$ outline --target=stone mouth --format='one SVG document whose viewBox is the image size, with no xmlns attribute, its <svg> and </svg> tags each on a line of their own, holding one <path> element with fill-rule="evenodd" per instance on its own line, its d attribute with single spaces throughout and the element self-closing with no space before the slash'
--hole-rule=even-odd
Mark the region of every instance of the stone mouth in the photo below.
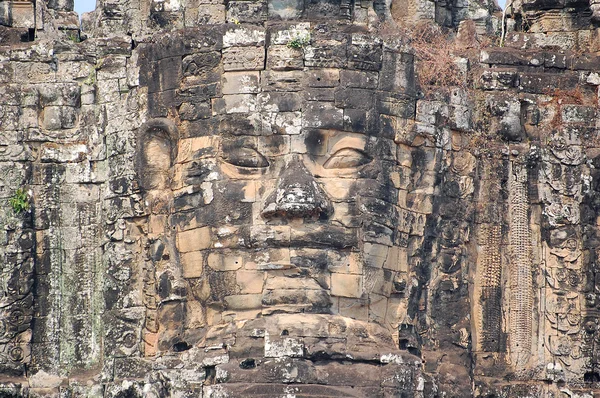
<svg viewBox="0 0 600 398">
<path fill-rule="evenodd" d="M 392 337 L 392 332 L 379 324 L 351 318 L 336 314 L 326 313 L 272 313 L 272 314 L 237 324 L 231 323 L 212 326 L 207 332 L 205 341 L 198 346 L 217 346 L 230 335 L 235 335 L 242 340 L 246 337 L 255 339 L 261 337 L 273 342 L 291 339 L 305 345 L 305 350 L 299 350 L 300 356 L 320 351 L 324 348 L 319 342 L 325 339 L 338 342 L 334 346 L 335 350 L 330 353 L 344 358 L 351 359 L 385 360 L 386 355 L 400 355 L 406 358 L 406 363 L 419 359 L 405 351 L 401 353 Z M 315 347 L 309 346 L 315 343 Z"/>
<path fill-rule="evenodd" d="M 358 237 L 355 229 L 346 228 L 328 224 L 305 224 L 303 225 L 270 225 L 264 226 L 264 229 L 250 237 L 250 248 L 308 248 L 335 249 L 340 250 L 354 247 L 358 247 Z"/>
<path fill-rule="evenodd" d="M 313 203 L 299 202 L 290 202 L 276 207 L 272 205 L 272 208 L 267 207 L 262 213 L 265 218 L 274 218 L 297 219 L 318 219 L 329 215 L 330 209 L 317 206 Z"/>
</svg>

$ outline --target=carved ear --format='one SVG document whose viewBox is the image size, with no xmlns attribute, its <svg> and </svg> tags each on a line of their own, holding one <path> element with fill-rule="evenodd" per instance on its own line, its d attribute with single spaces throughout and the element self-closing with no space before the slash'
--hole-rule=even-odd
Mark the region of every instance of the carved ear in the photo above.
<svg viewBox="0 0 600 398">
<path fill-rule="evenodd" d="M 164 118 L 158 118 L 146 122 L 141 128 L 137 143 L 138 147 L 136 163 L 138 176 L 143 190 L 164 189 L 169 187 L 170 171 L 175 159 L 177 155 L 177 144 L 179 136 L 176 125 L 168 119 Z"/>
</svg>

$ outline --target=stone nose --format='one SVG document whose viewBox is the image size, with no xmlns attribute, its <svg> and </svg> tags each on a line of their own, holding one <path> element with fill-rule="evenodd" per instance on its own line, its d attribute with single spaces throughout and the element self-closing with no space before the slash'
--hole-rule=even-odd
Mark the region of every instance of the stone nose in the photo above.
<svg viewBox="0 0 600 398">
<path fill-rule="evenodd" d="M 306 168 L 304 164 L 298 156 L 294 156 L 286 165 L 277 182 L 275 190 L 269 195 L 265 201 L 262 216 L 266 218 L 284 218 L 288 219 L 301 218 L 311 218 L 326 219 L 331 215 L 333 208 L 331 203 L 325 192 L 321 189 L 316 181 Z"/>
</svg>

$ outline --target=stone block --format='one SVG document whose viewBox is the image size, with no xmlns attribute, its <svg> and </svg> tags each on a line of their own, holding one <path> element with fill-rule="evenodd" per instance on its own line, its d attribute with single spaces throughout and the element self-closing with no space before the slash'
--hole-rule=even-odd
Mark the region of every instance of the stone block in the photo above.
<svg viewBox="0 0 600 398">
<path fill-rule="evenodd" d="M 412 95 L 414 94 L 415 90 L 414 62 L 414 58 L 411 54 L 383 51 L 383 65 L 379 77 L 379 87 L 381 90 Z"/>
<path fill-rule="evenodd" d="M 49 130 L 57 130 L 75 127 L 77 120 L 77 113 L 75 108 L 64 106 L 47 106 L 42 111 L 40 124 L 42 128 Z M 7 120 L 3 121 L 3 126 L 7 126 Z"/>
<path fill-rule="evenodd" d="M 596 107 L 584 106 L 580 105 L 576 105 L 564 104 L 561 109 L 561 115 L 563 123 L 577 123 L 590 124 L 594 125 L 596 118 Z"/>
<path fill-rule="evenodd" d="M 285 277 L 268 275 L 264 288 L 266 290 L 287 290 L 291 289 L 308 290 L 323 290 L 322 286 L 313 279 L 311 278 L 291 278 Z"/>
<path fill-rule="evenodd" d="M 197 8 L 197 15 L 192 25 L 196 24 L 200 25 L 217 24 L 221 24 L 226 22 L 226 8 L 224 4 L 204 4 Z M 186 18 L 189 11 L 193 12 L 193 10 L 186 11 Z"/>
<path fill-rule="evenodd" d="M 240 289 L 240 293 L 245 294 L 257 294 L 262 292 L 265 278 L 265 273 L 260 271 L 251 271 L 241 270 L 236 273 L 236 282 Z"/>
<path fill-rule="evenodd" d="M 306 67 L 327 68 L 345 68 L 347 64 L 347 56 L 345 43 L 333 40 L 316 42 L 304 47 L 304 63 Z"/>
<path fill-rule="evenodd" d="M 517 87 L 519 84 L 519 77 L 518 73 L 511 69 L 502 70 L 501 68 L 496 68 L 492 70 L 484 70 L 481 74 L 479 81 L 482 88 L 488 90 L 506 90 L 510 88 Z"/>
<path fill-rule="evenodd" d="M 304 98 L 308 101 L 321 101 L 332 102 L 334 101 L 335 89 L 333 88 L 308 88 L 304 93 Z"/>
<path fill-rule="evenodd" d="M 257 70 L 261 70 L 264 69 L 265 52 L 265 47 L 240 47 L 236 46 L 223 49 L 223 67 L 225 71 Z"/>
<path fill-rule="evenodd" d="M 27 2 L 14 1 L 10 3 L 11 5 L 10 18 L 11 16 L 10 26 L 14 28 L 22 28 L 31 29 L 35 28 L 35 13 L 33 3 Z"/>
<path fill-rule="evenodd" d="M 228 114 L 221 117 L 216 129 L 212 134 L 230 134 L 234 136 L 261 135 L 262 131 L 261 120 L 253 115 L 241 114 Z"/>
<path fill-rule="evenodd" d="M 331 278 L 331 294 L 334 296 L 360 298 L 363 292 L 362 287 L 362 275 L 345 274 L 337 273 L 332 273 Z"/>
<path fill-rule="evenodd" d="M 307 87 L 316 87 L 320 88 L 331 87 L 335 87 L 339 86 L 340 82 L 340 70 L 331 68 L 329 69 L 310 69 L 306 74 L 306 83 Z"/>
<path fill-rule="evenodd" d="M 306 104 L 303 115 L 303 127 L 311 127 L 327 129 L 334 129 L 343 130 L 343 109 L 336 108 L 333 103 L 321 102 L 310 102 Z"/>
<path fill-rule="evenodd" d="M 341 108 L 368 109 L 372 109 L 374 104 L 375 94 L 372 90 L 347 88 L 345 89 L 338 89 L 335 93 L 335 106 Z"/>
<path fill-rule="evenodd" d="M 298 70 L 304 68 L 304 63 L 301 49 L 292 48 L 286 45 L 280 45 L 278 46 L 274 45 L 269 47 L 267 54 L 267 69 L 284 71 L 289 70 Z"/>
<path fill-rule="evenodd" d="M 250 94 L 233 94 L 231 95 L 225 95 L 221 98 L 215 99 L 212 100 L 213 112 L 217 114 L 222 113 L 232 114 L 239 113 L 249 113 L 257 111 L 256 95 Z"/>
<path fill-rule="evenodd" d="M 545 65 L 544 64 L 546 57 L 544 52 L 532 51 L 531 50 L 525 51 L 520 51 L 513 48 L 494 48 L 490 49 L 485 49 L 480 52 L 480 62 L 495 65 L 506 65 L 529 66 L 536 67 Z"/>
<path fill-rule="evenodd" d="M 384 296 L 375 294 L 370 294 L 370 299 L 371 299 L 369 307 L 369 321 L 374 322 L 381 324 L 385 321 L 386 312 L 388 307 L 388 298 Z"/>
<path fill-rule="evenodd" d="M 229 1 L 227 4 L 227 21 L 238 21 L 238 23 L 255 23 L 253 24 L 261 23 L 266 20 L 267 14 L 267 6 L 266 2 L 260 1 L 261 2 L 245 1 Z"/>
<path fill-rule="evenodd" d="M 198 278 L 202 276 L 203 266 L 203 251 L 192 251 L 190 252 L 182 253 L 180 257 L 183 273 L 184 278 Z"/>
<path fill-rule="evenodd" d="M 119 79 L 111 79 L 97 82 L 96 89 L 97 87 L 96 98 L 99 103 L 118 103 L 120 99 L 120 94 Z M 153 98 L 158 105 L 158 103 L 162 104 L 163 102 L 157 95 Z M 151 98 L 149 96 L 149 101 Z"/>
<path fill-rule="evenodd" d="M 332 272 L 343 274 L 345 273 L 358 275 L 362 274 L 363 264 L 363 259 L 361 254 L 357 252 L 343 253 L 339 253 L 331 251 L 327 252 L 328 262 L 328 269 Z"/>
<path fill-rule="evenodd" d="M 165 106 L 179 106 L 182 102 L 194 102 L 196 103 L 206 101 L 220 95 L 221 93 L 221 86 L 220 82 L 213 82 L 215 83 L 201 84 L 193 86 L 187 86 L 176 90 L 166 91 L 159 94 L 162 96 L 161 100 Z"/>
<path fill-rule="evenodd" d="M 376 108 L 379 113 L 389 115 L 395 116 L 406 119 L 414 119 L 416 111 L 416 100 L 412 98 L 397 98 L 393 96 L 382 95 L 378 95 L 376 99 Z"/>
<path fill-rule="evenodd" d="M 192 54 L 183 58 L 181 67 L 182 71 L 183 82 L 187 85 L 191 85 L 190 81 L 194 84 L 205 84 L 209 82 L 219 76 L 219 72 L 218 68 L 221 61 L 221 53 L 214 51 L 209 52 Z"/>
<path fill-rule="evenodd" d="M 354 44 L 355 41 L 353 36 L 353 44 L 348 46 L 348 67 L 350 68 L 368 71 L 379 71 L 382 66 L 382 48 L 381 43 L 374 38 L 362 40 L 361 44 Z"/>
<path fill-rule="evenodd" d="M 234 26 L 226 31 L 223 37 L 223 48 L 236 47 L 243 47 L 248 46 L 259 47 L 264 46 L 265 42 L 266 33 L 264 28 L 256 26 Z"/>
<path fill-rule="evenodd" d="M 302 100 L 299 94 L 292 92 L 268 92 L 258 94 L 258 103 L 260 111 L 273 112 L 277 113 L 280 112 L 293 112 L 302 110 Z"/>
<path fill-rule="evenodd" d="M 161 90 L 170 90 L 178 88 L 181 80 L 181 57 L 170 57 L 158 61 L 159 82 Z"/>
<path fill-rule="evenodd" d="M 233 295 L 225 296 L 224 300 L 227 308 L 231 310 L 248 310 L 261 308 L 262 304 L 262 294 L 242 294 L 238 295 Z"/>
<path fill-rule="evenodd" d="M 14 76 L 10 83 L 18 82 L 30 84 L 33 81 L 41 83 L 46 82 L 52 82 L 55 78 L 55 72 L 49 63 L 31 62 L 13 62 L 12 67 L 14 72 Z"/>
<path fill-rule="evenodd" d="M 98 65 L 96 67 L 98 80 L 126 78 L 126 68 L 127 58 L 121 55 L 110 55 L 105 57 L 100 61 L 98 61 Z M 165 64 L 161 67 L 166 68 L 174 66 L 170 64 Z M 177 73 L 177 69 L 173 72 Z M 172 73 L 171 71 L 168 72 Z"/>
<path fill-rule="evenodd" d="M 297 357 L 302 357 L 304 353 L 304 345 L 301 339 L 288 337 L 278 338 L 279 336 L 271 337 L 267 333 L 265 336 L 264 356 L 268 358 Z"/>
<path fill-rule="evenodd" d="M 40 157 L 42 161 L 49 162 L 59 162 L 63 163 L 80 162 L 86 159 L 89 151 L 86 145 L 82 144 L 69 144 L 57 145 L 53 143 L 47 143 L 42 145 Z"/>
<path fill-rule="evenodd" d="M 278 45 L 286 45 L 295 38 L 301 37 L 305 37 L 310 35 L 311 25 L 309 22 L 302 22 L 298 23 L 295 23 L 291 25 L 287 24 L 283 24 L 281 28 L 271 30 L 271 44 Z"/>
<path fill-rule="evenodd" d="M 551 73 L 521 73 L 519 80 L 519 87 L 523 92 L 532 93 L 544 94 L 557 89 L 567 90 L 571 89 L 579 84 L 579 78 L 578 74 L 574 73 L 550 74 Z"/>
<path fill-rule="evenodd" d="M 177 232 L 177 246 L 180 252 L 184 253 L 199 250 L 210 248 L 212 244 L 210 229 L 209 227 L 202 227 L 184 231 Z"/>
<path fill-rule="evenodd" d="M 366 265 L 373 268 L 382 268 L 388 256 L 389 247 L 385 245 L 369 243 L 364 243 L 364 252 Z"/>
<path fill-rule="evenodd" d="M 298 18 L 302 15 L 304 8 L 304 2 L 301 0 L 268 0 L 268 13 L 269 17 L 279 18 L 283 20 L 293 20 Z"/>
<path fill-rule="evenodd" d="M 367 133 L 372 132 L 376 126 L 375 114 L 373 112 L 362 109 L 354 109 L 346 108 L 343 113 L 344 123 L 344 130 L 347 131 Z"/>
<path fill-rule="evenodd" d="M 216 271 L 234 271 L 242 268 L 244 264 L 244 260 L 241 256 L 226 252 L 212 252 L 208 254 L 207 263 L 209 267 Z"/>
<path fill-rule="evenodd" d="M 224 95 L 231 94 L 244 94 L 257 93 L 259 89 L 259 71 L 254 71 L 252 72 L 227 72 L 222 75 L 222 92 Z"/>
<path fill-rule="evenodd" d="M 267 112 L 262 114 L 262 123 L 263 133 L 267 135 L 273 134 L 296 135 L 301 134 L 302 124 L 302 112 Z"/>
<path fill-rule="evenodd" d="M 365 71 L 345 70 L 340 71 L 340 82 L 343 87 L 353 88 L 376 89 L 378 85 L 379 76 L 378 72 Z"/>
<path fill-rule="evenodd" d="M 178 111 L 181 119 L 183 120 L 192 121 L 200 119 L 204 119 L 209 118 L 212 114 L 212 107 L 211 103 L 207 101 L 197 103 L 191 102 L 183 102 L 179 107 Z"/>
<path fill-rule="evenodd" d="M 304 77 L 304 73 L 300 71 L 265 71 L 261 73 L 261 85 L 263 91 L 300 91 L 302 88 L 302 84 Z"/>
<path fill-rule="evenodd" d="M 569 64 L 569 68 L 576 70 L 597 70 L 597 67 L 600 63 L 600 56 L 593 54 L 581 54 L 583 55 L 573 56 Z"/>
</svg>

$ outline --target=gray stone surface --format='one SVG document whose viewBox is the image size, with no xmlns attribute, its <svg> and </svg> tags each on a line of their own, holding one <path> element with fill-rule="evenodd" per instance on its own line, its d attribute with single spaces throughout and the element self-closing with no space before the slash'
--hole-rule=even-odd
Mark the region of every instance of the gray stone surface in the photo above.
<svg viewBox="0 0 600 398">
<path fill-rule="evenodd" d="M 71 1 L 0 1 L 0 397 L 53 397 L 590 397 L 600 394 L 599 340 L 598 221 L 600 151 L 598 111 L 599 57 L 598 4 L 592 2 L 513 1 L 502 16 L 494 3 L 482 1 L 230 1 L 210 0 L 124 1 L 104 0 L 79 24 Z"/>
</svg>

